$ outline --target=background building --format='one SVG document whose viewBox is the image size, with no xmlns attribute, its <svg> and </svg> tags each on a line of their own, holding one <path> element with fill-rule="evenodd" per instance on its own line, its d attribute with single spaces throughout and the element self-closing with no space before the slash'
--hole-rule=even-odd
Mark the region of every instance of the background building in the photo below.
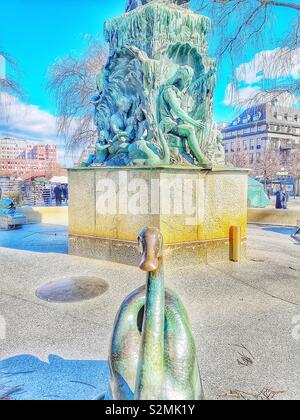
<svg viewBox="0 0 300 420">
<path fill-rule="evenodd" d="M 261 159 L 263 153 L 270 148 L 278 152 L 278 158 L 287 158 L 293 149 L 300 149 L 300 110 L 278 106 L 274 104 L 265 104 L 248 109 L 244 112 L 230 124 L 222 129 L 226 157 L 227 161 L 231 161 L 239 155 L 247 155 L 250 164 L 254 164 Z"/>
<path fill-rule="evenodd" d="M 226 128 L 228 127 L 229 123 L 227 122 L 218 122 L 217 125 L 218 130 L 222 131 Z"/>
<path fill-rule="evenodd" d="M 56 145 L 46 144 L 32 144 L 26 141 L 7 137 L 5 138 L 0 138 L 0 175 L 13 175 L 17 177 L 26 178 L 37 176 L 51 176 L 56 171 L 57 165 L 57 160 Z"/>
</svg>

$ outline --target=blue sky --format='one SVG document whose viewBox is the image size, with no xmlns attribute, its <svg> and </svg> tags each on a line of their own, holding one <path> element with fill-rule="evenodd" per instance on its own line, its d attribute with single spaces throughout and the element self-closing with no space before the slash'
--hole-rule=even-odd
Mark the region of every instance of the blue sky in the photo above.
<svg viewBox="0 0 300 420">
<path fill-rule="evenodd" d="M 31 103 L 41 106 L 43 109 L 54 112 L 54 108 L 49 97 L 45 91 L 45 87 L 48 67 L 58 58 L 74 51 L 78 53 L 83 49 L 86 43 L 85 34 L 102 35 L 103 21 L 123 12 L 125 0 L 5 0 L 0 0 L 1 23 L 0 28 L 0 45 L 16 59 L 22 71 L 22 84 L 28 96 L 27 100 Z"/>
<path fill-rule="evenodd" d="M 48 67 L 57 59 L 71 52 L 80 53 L 86 45 L 85 38 L 87 34 L 98 36 L 103 34 L 103 25 L 105 20 L 120 14 L 124 11 L 125 0 L 0 0 L 0 46 L 10 53 L 17 61 L 22 71 L 22 82 L 26 95 L 22 100 L 21 106 L 29 105 L 29 112 L 34 119 L 34 115 L 38 116 L 41 110 L 43 116 L 55 114 L 55 107 L 46 90 L 47 74 Z M 215 112 L 217 121 L 228 120 L 234 118 L 234 112 L 226 100 L 226 89 L 231 75 L 229 63 L 225 63 L 218 75 L 218 84 L 215 101 Z M 285 14 L 281 9 L 275 31 L 281 33 L 287 30 L 289 23 L 290 12 Z M 248 45 L 241 56 L 241 63 L 253 60 L 255 54 L 260 52 L 255 45 Z M 260 80 L 249 80 L 241 80 L 242 88 L 253 89 Z M 22 135 L 21 125 L 17 127 L 11 127 L 18 135 Z M 273 48 L 270 41 L 266 41 L 265 49 Z M 35 123 L 37 137 L 41 127 Z M 54 137 L 54 127 L 48 137 Z M 53 125 L 53 120 L 49 120 L 48 125 Z M 251 71 L 259 70 L 254 66 Z"/>
</svg>

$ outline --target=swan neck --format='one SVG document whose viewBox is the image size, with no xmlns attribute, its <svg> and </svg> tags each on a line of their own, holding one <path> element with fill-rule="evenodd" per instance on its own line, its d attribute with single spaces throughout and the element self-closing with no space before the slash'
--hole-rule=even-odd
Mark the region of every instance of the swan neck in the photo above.
<svg viewBox="0 0 300 420">
<path fill-rule="evenodd" d="M 164 368 L 164 330 L 165 308 L 165 298 L 164 275 L 163 263 L 161 259 L 157 272 L 148 273 L 147 280 L 147 287 L 145 307 L 144 319 L 137 377 L 135 395 L 135 399 L 140 400 L 158 400 L 162 399 L 163 376 Z"/>
</svg>

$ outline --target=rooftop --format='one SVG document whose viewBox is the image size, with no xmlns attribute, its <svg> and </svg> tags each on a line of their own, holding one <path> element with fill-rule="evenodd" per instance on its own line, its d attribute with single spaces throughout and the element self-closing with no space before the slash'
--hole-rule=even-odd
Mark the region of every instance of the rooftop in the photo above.
<svg viewBox="0 0 300 420">
<path fill-rule="evenodd" d="M 257 105 L 247 109 L 242 112 L 234 121 L 230 123 L 225 127 L 223 129 L 224 132 L 239 128 L 242 126 L 244 126 L 263 123 L 270 120 L 277 121 L 277 115 L 281 115 L 283 119 L 277 122 L 281 122 L 292 123 L 300 126 L 300 109 L 285 107 L 276 104 L 266 103 L 265 104 Z M 284 116 L 288 117 L 286 121 L 285 120 Z"/>
</svg>

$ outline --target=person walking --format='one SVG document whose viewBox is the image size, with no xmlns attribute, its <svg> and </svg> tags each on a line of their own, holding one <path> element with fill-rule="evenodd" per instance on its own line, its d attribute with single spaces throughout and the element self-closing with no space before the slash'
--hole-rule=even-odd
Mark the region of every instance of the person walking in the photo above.
<svg viewBox="0 0 300 420">
<path fill-rule="evenodd" d="M 276 192 L 276 209 L 287 209 L 289 196 L 286 188 L 284 185 L 280 185 L 280 189 Z"/>
<path fill-rule="evenodd" d="M 285 185 L 284 187 L 283 190 L 283 209 L 287 210 L 288 208 L 289 194 L 287 189 Z"/>
<path fill-rule="evenodd" d="M 62 187 L 63 197 L 64 195 L 65 204 L 68 205 L 68 185 L 63 185 Z"/>
<path fill-rule="evenodd" d="M 56 206 L 61 206 L 62 204 L 63 191 L 61 186 L 59 183 L 54 189 L 54 194 L 56 202 Z"/>
</svg>

